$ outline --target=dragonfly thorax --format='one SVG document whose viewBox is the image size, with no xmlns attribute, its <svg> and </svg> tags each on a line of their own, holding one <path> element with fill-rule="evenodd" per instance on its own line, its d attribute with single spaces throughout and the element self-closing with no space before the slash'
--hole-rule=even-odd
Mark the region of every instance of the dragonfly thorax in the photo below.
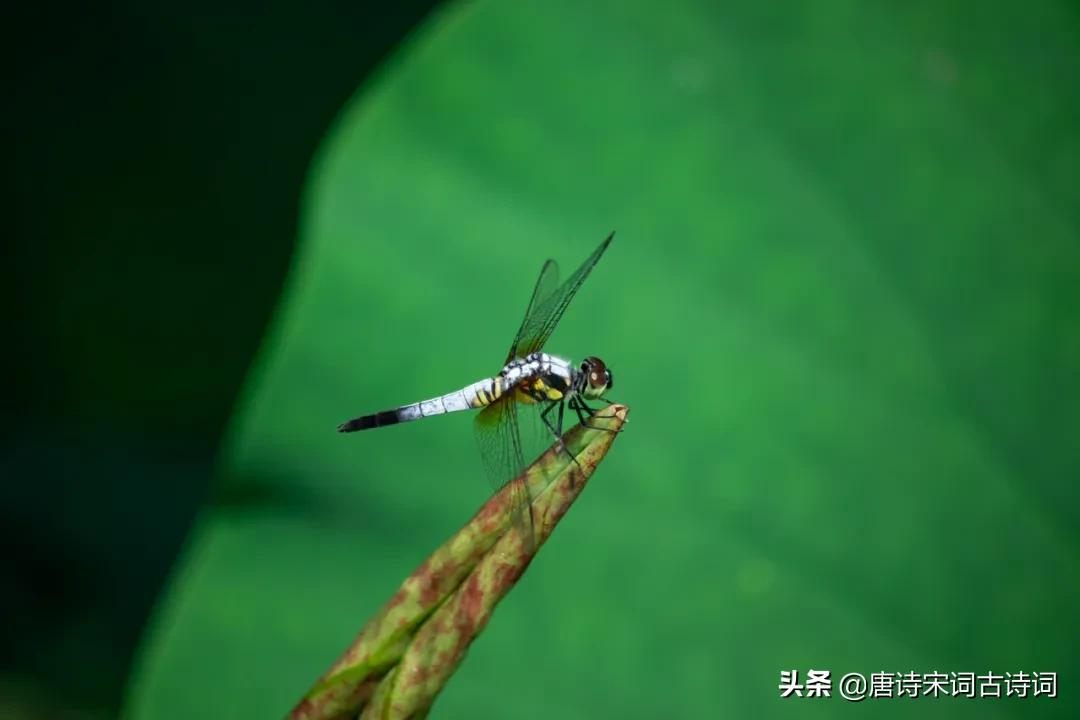
<svg viewBox="0 0 1080 720">
<path fill-rule="evenodd" d="M 508 363 L 500 373 L 500 387 L 519 387 L 527 401 L 551 401 L 567 399 L 576 393 L 590 399 L 599 398 L 612 385 L 612 376 L 603 361 L 595 357 L 588 357 L 576 369 L 565 359 L 537 351 L 523 358 L 517 358 Z"/>
</svg>

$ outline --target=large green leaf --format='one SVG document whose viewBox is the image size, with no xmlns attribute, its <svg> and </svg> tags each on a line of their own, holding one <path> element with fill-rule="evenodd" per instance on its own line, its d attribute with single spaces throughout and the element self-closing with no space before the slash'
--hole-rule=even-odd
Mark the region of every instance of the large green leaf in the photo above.
<svg viewBox="0 0 1080 720">
<path fill-rule="evenodd" d="M 300 252 L 280 313 L 235 421 L 223 466 L 223 500 L 206 510 L 150 631 L 127 706 L 133 718 L 283 716 L 413 567 L 467 518 L 486 497 L 467 417 L 457 415 L 348 437 L 333 430 L 345 418 L 448 391 L 497 370 L 543 258 L 555 255 L 569 270 L 614 226 L 619 235 L 571 307 L 549 349 L 574 358 L 597 353 L 615 369 L 615 397 L 635 407 L 626 434 L 438 700 L 440 717 L 761 717 L 787 712 L 832 714 L 846 702 L 778 698 L 779 671 L 1058 671 L 1076 668 L 1080 446 L 1080 243 L 1077 18 L 1069 5 L 1041 0 L 1031 5 L 918 3 L 472 3 L 449 6 L 421 29 L 344 113 L 314 164 L 306 196 Z M 946 717 L 1071 716 L 1075 692 L 1053 700 L 871 700 L 873 713 Z"/>
</svg>

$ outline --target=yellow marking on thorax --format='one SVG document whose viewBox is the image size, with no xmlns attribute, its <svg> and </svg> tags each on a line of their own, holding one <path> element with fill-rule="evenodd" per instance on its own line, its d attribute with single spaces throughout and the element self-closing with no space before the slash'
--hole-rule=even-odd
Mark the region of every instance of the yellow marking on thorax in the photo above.
<svg viewBox="0 0 1080 720">
<path fill-rule="evenodd" d="M 547 385 L 542 378 L 538 377 L 533 379 L 531 385 L 531 389 L 534 394 L 541 394 L 547 399 L 553 401 L 559 400 L 563 398 L 562 392 Z"/>
<path fill-rule="evenodd" d="M 538 397 L 553 401 L 562 399 L 564 394 L 558 390 L 553 388 L 546 384 L 542 378 L 538 377 L 521 381 L 512 389 L 516 394 L 517 401 L 526 404 L 534 404 L 538 402 Z"/>
</svg>

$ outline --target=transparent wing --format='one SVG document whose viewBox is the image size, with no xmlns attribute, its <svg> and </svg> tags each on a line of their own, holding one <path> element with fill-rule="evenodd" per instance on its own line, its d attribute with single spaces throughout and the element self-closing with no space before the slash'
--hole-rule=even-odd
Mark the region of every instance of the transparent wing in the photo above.
<svg viewBox="0 0 1080 720">
<path fill-rule="evenodd" d="M 495 492 L 525 472 L 525 458 L 535 458 L 534 449 L 545 447 L 552 441 L 538 427 L 539 421 L 534 412 L 528 419 L 526 442 L 524 448 L 518 414 L 518 403 L 515 391 L 511 389 L 496 401 L 479 412 L 473 424 L 485 471 Z M 525 315 L 509 351 L 506 362 L 540 350 L 551 335 L 570 302 L 613 238 L 612 232 L 567 281 L 560 286 L 558 264 L 553 260 L 546 261 L 537 280 Z M 510 487 L 511 512 L 528 540 L 533 541 L 531 505 L 527 487 L 519 482 Z"/>
<path fill-rule="evenodd" d="M 527 333 L 540 308 L 557 287 L 559 280 L 559 267 L 556 261 L 549 258 L 544 264 L 536 283 L 524 317 L 512 344 L 505 362 L 507 363 L 517 357 L 522 357 L 528 353 L 519 352 L 519 346 L 528 344 Z"/>
<path fill-rule="evenodd" d="M 522 357 L 541 350 L 550 337 L 566 309 L 587 276 L 603 254 L 613 238 L 615 233 L 611 233 L 570 277 L 563 284 L 552 290 L 548 286 L 554 287 L 558 281 L 558 269 L 554 262 L 550 260 L 544 265 L 528 309 L 511 349 L 509 358 Z"/>
<path fill-rule="evenodd" d="M 525 471 L 525 462 L 518 419 L 518 405 L 512 390 L 479 412 L 474 421 L 474 429 L 484 467 L 493 491 L 498 491 Z M 521 528 L 523 536 L 531 543 L 533 538 L 531 502 L 526 484 L 514 483 L 510 489 L 510 508 L 514 523 Z"/>
</svg>

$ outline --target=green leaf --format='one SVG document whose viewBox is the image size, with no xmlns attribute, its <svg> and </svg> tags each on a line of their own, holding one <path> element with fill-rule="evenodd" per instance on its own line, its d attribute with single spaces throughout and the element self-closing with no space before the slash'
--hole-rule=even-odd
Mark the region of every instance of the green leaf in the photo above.
<svg viewBox="0 0 1080 720">
<path fill-rule="evenodd" d="M 427 22 L 344 111 L 313 162 L 305 193 L 296 266 L 222 452 L 222 497 L 204 512 L 147 635 L 127 706 L 131 718 L 282 717 L 401 582 L 485 497 L 467 415 L 459 414 L 343 437 L 333 429 L 348 417 L 437 395 L 498 371 L 544 258 L 572 268 L 614 227 L 617 237 L 574 301 L 547 349 L 573 360 L 595 353 L 614 370 L 614 396 L 634 407 L 633 440 L 605 459 L 603 475 L 579 501 L 470 652 L 468 665 L 438 697 L 437 717 L 523 718 L 832 716 L 844 702 L 778 699 L 780 670 L 851 672 L 1064 672 L 1075 664 L 1073 618 L 1080 591 L 1080 282 L 1080 95 L 1076 14 L 1064 3 L 705 2 L 450 3 Z M 958 718 L 1079 716 L 1075 693 L 1054 700 L 878 703 L 870 714 Z"/>
</svg>

